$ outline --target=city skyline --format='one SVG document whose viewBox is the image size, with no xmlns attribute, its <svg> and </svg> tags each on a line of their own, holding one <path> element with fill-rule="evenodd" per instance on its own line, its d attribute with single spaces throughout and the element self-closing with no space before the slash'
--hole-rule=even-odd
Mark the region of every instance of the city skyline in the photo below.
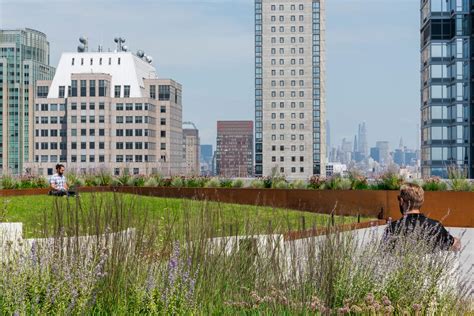
<svg viewBox="0 0 474 316">
<path fill-rule="evenodd" d="M 160 77 L 177 77 L 186 87 L 183 103 L 183 120 L 193 120 L 200 130 L 202 143 L 215 144 L 215 121 L 225 119 L 254 119 L 254 89 L 253 85 L 254 59 L 253 53 L 254 39 L 254 1 L 192 1 L 122 2 L 111 7 L 106 2 L 94 3 L 97 13 L 103 8 L 113 12 L 105 16 L 90 11 L 90 1 L 78 3 L 72 13 L 70 9 L 71 2 L 4 1 L 1 5 L 1 28 L 6 29 L 29 27 L 37 29 L 47 34 L 51 45 L 51 66 L 57 65 L 61 53 L 74 51 L 77 45 L 77 38 L 82 35 L 88 36 L 93 50 L 101 43 L 105 48 L 113 48 L 112 37 L 124 36 L 131 51 L 146 48 L 153 57 Z M 407 146 L 415 148 L 419 118 L 419 4 L 404 0 L 395 7 L 388 1 L 362 1 L 328 1 L 326 14 L 327 26 L 327 117 L 331 122 L 333 143 L 338 143 L 343 137 L 350 138 L 359 121 L 366 121 L 372 132 L 396 145 L 401 135 L 406 141 Z M 359 25 L 359 35 L 353 30 L 358 22 L 347 18 L 355 13 L 364 21 L 364 16 L 373 17 L 370 23 Z M 30 3 L 36 15 L 28 16 L 22 9 L 25 3 Z M 141 10 L 145 5 L 149 9 L 140 11 L 139 18 L 128 14 L 130 9 Z M 100 32 L 96 31 L 96 20 L 99 16 L 103 22 Z M 80 30 L 72 23 L 81 15 Z M 396 15 L 402 16 L 407 22 L 401 26 Z M 172 33 L 159 31 L 170 27 L 174 28 Z M 385 117 L 399 117 L 398 120 L 386 120 Z M 395 85 L 399 88 L 394 96 L 392 89 Z M 377 140 L 369 136 L 368 142 L 373 143 Z M 123 21 L 117 28 L 116 19 Z M 19 21 L 29 20 L 29 26 Z M 401 60 L 387 64 L 386 60 Z M 200 116 L 202 112 L 209 113 L 204 117 Z M 57 23 L 65 26 L 57 29 Z M 139 29 L 141 36 L 135 36 Z M 383 112 L 379 110 L 383 102 Z M 376 38 L 373 42 L 367 38 Z"/>
</svg>

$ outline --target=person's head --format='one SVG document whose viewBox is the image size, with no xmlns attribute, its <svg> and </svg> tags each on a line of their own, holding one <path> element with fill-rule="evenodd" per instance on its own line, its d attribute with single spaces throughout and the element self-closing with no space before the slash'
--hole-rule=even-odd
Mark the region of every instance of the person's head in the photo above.
<svg viewBox="0 0 474 316">
<path fill-rule="evenodd" d="M 63 164 L 57 164 L 56 167 L 56 171 L 58 175 L 63 175 L 65 170 L 65 168 Z"/>
<path fill-rule="evenodd" d="M 420 210 L 424 202 L 424 190 L 418 185 L 413 183 L 409 183 L 401 186 L 400 193 L 398 197 L 399 204 L 401 213 L 404 214 L 410 211 L 416 210 Z"/>
</svg>

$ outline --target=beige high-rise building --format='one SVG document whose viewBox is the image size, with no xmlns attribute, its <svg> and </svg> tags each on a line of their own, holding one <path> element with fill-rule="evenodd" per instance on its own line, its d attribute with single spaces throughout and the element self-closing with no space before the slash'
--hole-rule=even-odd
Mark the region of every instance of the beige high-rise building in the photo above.
<svg viewBox="0 0 474 316">
<path fill-rule="evenodd" d="M 199 131 L 196 129 L 183 129 L 184 158 L 185 162 L 186 170 L 186 175 L 196 176 L 200 176 L 200 146 Z"/>
<path fill-rule="evenodd" d="M 185 171 L 182 150 L 182 86 L 173 80 L 157 78 L 156 70 L 151 64 L 151 58 L 140 52 L 135 54 L 119 48 L 117 52 L 83 52 L 62 54 L 56 73 L 52 81 L 38 81 L 37 86 L 38 94 L 35 99 L 34 120 L 31 135 L 34 144 L 28 165 L 33 171 L 42 174 L 51 174 L 56 163 L 64 163 L 68 169 L 80 172 L 92 172 L 102 169 L 107 169 L 117 175 L 126 172 L 133 174 L 143 174 L 160 173 L 164 175 L 180 175 Z"/>
<path fill-rule="evenodd" d="M 324 0 L 255 0 L 256 28 L 255 42 L 256 84 L 255 125 L 255 171 L 257 176 L 269 176 L 273 174 L 285 175 L 288 179 L 307 179 L 315 174 L 325 174 L 326 138 L 324 124 L 325 120 L 325 66 L 324 62 L 325 34 Z"/>
</svg>

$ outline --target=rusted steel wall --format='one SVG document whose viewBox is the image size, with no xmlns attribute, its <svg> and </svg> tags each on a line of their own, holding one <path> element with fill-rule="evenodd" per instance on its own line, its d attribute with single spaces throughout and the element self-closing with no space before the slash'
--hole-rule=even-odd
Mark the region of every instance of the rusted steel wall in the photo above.
<svg viewBox="0 0 474 316">
<path fill-rule="evenodd" d="M 335 215 L 368 216 L 381 219 L 397 219 L 401 217 L 397 200 L 398 191 L 356 191 L 352 190 L 346 191 L 282 189 L 220 188 L 176 188 L 164 187 L 160 188 L 130 187 L 84 187 L 79 189 L 80 192 L 118 192 L 169 198 L 180 198 L 215 201 L 226 203 L 275 207 L 306 211 L 318 213 L 330 213 L 334 211 Z M 456 227 L 474 227 L 474 192 L 425 192 L 425 203 L 422 210 L 425 214 L 435 219 L 442 221 L 445 226 Z M 46 195 L 49 189 L 25 189 L 23 190 L 0 190 L 0 196 Z"/>
</svg>

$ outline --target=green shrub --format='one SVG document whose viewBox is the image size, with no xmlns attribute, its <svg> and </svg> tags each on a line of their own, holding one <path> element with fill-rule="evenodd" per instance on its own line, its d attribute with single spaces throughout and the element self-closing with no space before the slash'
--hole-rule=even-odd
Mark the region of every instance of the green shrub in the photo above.
<svg viewBox="0 0 474 316">
<path fill-rule="evenodd" d="M 117 176 L 113 182 L 115 186 L 127 186 L 131 184 L 132 177 L 131 176 L 128 172 L 124 170 L 124 171 L 121 175 Z"/>
<path fill-rule="evenodd" d="M 85 184 L 84 180 L 80 177 L 74 172 L 70 172 L 66 173 L 66 181 L 69 187 L 76 186 L 84 186 Z"/>
<path fill-rule="evenodd" d="M 100 186 L 110 186 L 112 183 L 113 177 L 111 173 L 109 171 L 105 170 L 100 170 L 98 174 L 97 175 L 96 184 Z"/>
<path fill-rule="evenodd" d="M 306 181 L 299 179 L 294 181 L 290 184 L 290 188 L 295 189 L 307 189 L 308 185 L 306 182 Z"/>
<path fill-rule="evenodd" d="M 355 190 L 365 190 L 369 189 L 368 179 L 359 172 L 355 170 L 349 172 L 349 178 L 351 182 L 350 189 Z"/>
<path fill-rule="evenodd" d="M 36 184 L 33 176 L 22 176 L 17 183 L 18 183 L 17 187 L 20 189 L 25 189 L 36 188 Z"/>
<path fill-rule="evenodd" d="M 221 184 L 221 183 L 218 177 L 213 177 L 206 182 L 205 187 L 210 188 L 219 188 Z"/>
<path fill-rule="evenodd" d="M 8 174 L 6 174 L 2 176 L 1 181 L 1 185 L 2 189 L 14 189 L 18 188 L 18 184 L 19 185 L 15 178 Z"/>
<path fill-rule="evenodd" d="M 85 174 L 82 176 L 83 182 L 84 180 L 84 185 L 88 187 L 97 186 L 99 181 L 95 174 L 89 173 L 91 174 Z"/>
<path fill-rule="evenodd" d="M 232 187 L 235 188 L 242 188 L 244 185 L 244 183 L 242 179 L 235 179 L 232 183 Z"/>
<path fill-rule="evenodd" d="M 184 179 L 181 177 L 175 176 L 177 177 L 173 177 L 171 181 L 170 186 L 176 188 L 180 188 L 184 187 L 185 183 Z"/>
<path fill-rule="evenodd" d="M 278 181 L 273 182 L 272 187 L 275 189 L 288 189 L 289 187 L 289 183 L 286 181 L 282 180 L 278 180 Z"/>
<path fill-rule="evenodd" d="M 207 182 L 207 179 L 203 177 L 194 177 L 193 175 L 193 177 L 185 179 L 185 186 L 191 188 L 200 188 L 204 187 L 206 182 Z"/>
<path fill-rule="evenodd" d="M 320 190 L 325 188 L 325 184 L 326 182 L 325 178 L 317 175 L 315 175 L 311 177 L 308 184 L 308 188 L 311 189 Z"/>
<path fill-rule="evenodd" d="M 378 179 L 376 188 L 380 190 L 398 190 L 402 187 L 401 186 L 405 181 L 403 177 L 398 174 L 394 172 L 388 172 L 384 174 Z"/>
<path fill-rule="evenodd" d="M 448 185 L 444 182 L 438 177 L 433 177 L 423 181 L 422 187 L 424 191 L 445 191 L 448 189 Z"/>
<path fill-rule="evenodd" d="M 158 187 L 159 185 L 159 183 L 155 177 L 150 177 L 145 181 L 144 186 L 147 187 Z"/>
<path fill-rule="evenodd" d="M 232 188 L 233 182 L 233 181 L 234 180 L 225 178 L 220 180 L 220 187 L 223 188 Z"/>
<path fill-rule="evenodd" d="M 272 188 L 273 178 L 271 177 L 264 177 L 263 180 L 264 188 Z"/>
<path fill-rule="evenodd" d="M 265 185 L 264 180 L 260 179 L 255 179 L 251 181 L 250 186 L 251 188 L 258 189 L 264 189 L 265 187 Z"/>
<path fill-rule="evenodd" d="M 467 169 L 453 165 L 448 167 L 448 176 L 451 190 L 456 191 L 472 191 L 472 187 L 469 180 L 467 178 Z"/>
<path fill-rule="evenodd" d="M 129 183 L 128 185 L 130 186 L 141 187 L 145 186 L 146 178 L 145 176 L 141 175 L 137 175 L 135 176 L 130 178 Z"/>
</svg>

